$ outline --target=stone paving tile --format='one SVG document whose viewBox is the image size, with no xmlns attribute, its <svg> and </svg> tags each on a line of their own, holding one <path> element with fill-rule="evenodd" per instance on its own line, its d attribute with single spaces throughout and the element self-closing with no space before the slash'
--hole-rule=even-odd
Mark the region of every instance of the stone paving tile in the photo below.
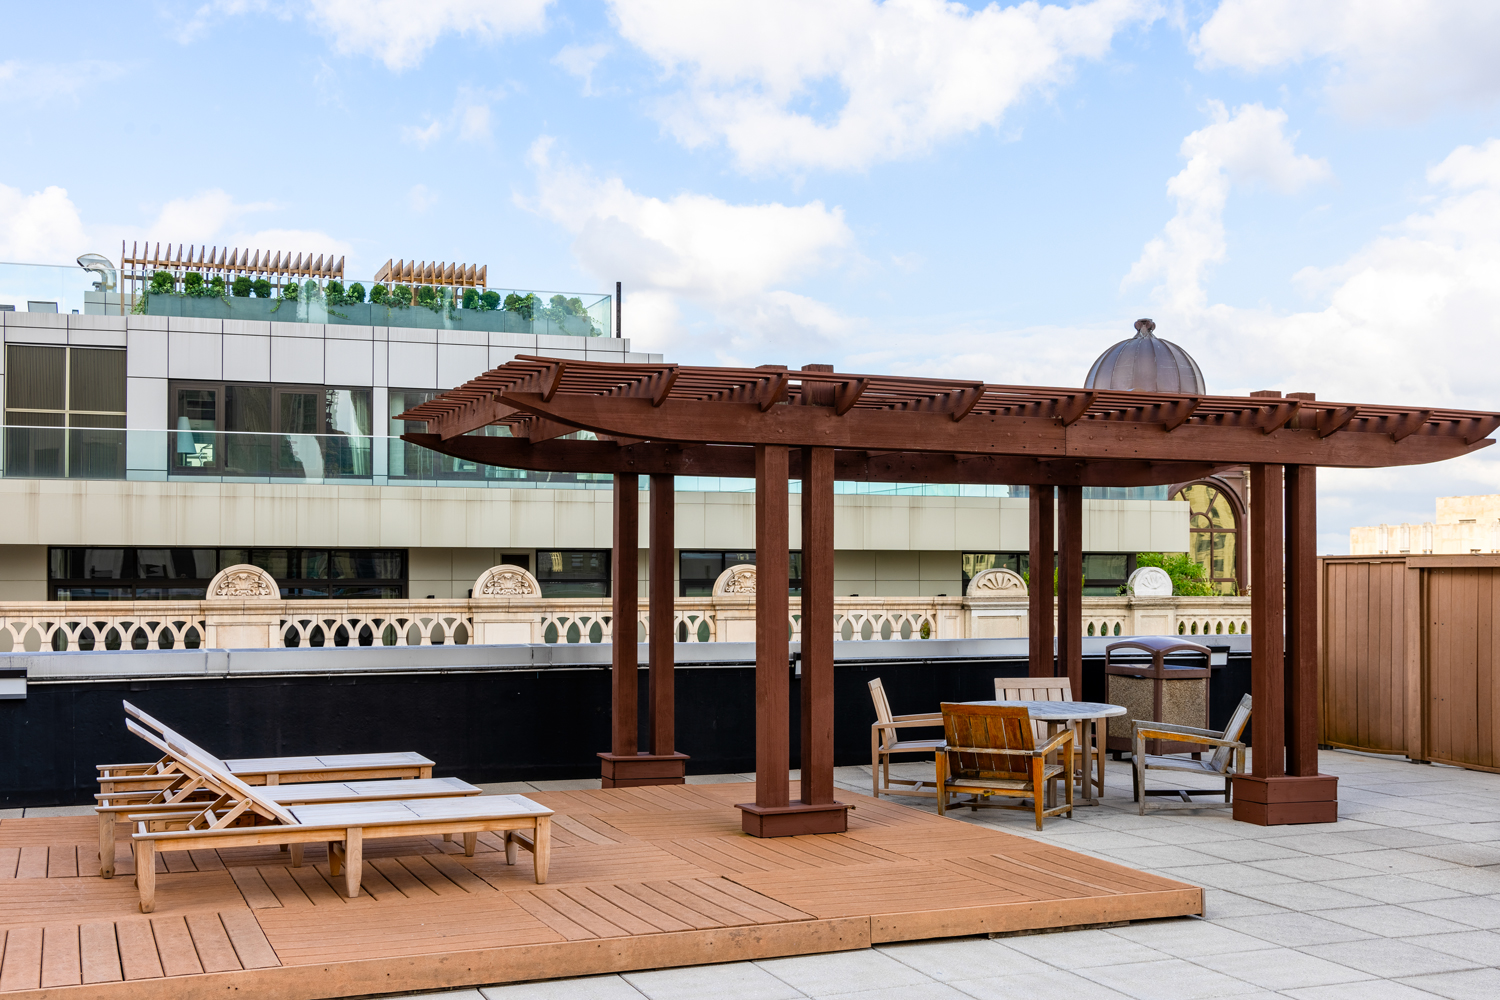
<svg viewBox="0 0 1500 1000">
<path fill-rule="evenodd" d="M 1463 924 L 1402 906 L 1392 905 L 1365 905 L 1365 906 L 1319 911 L 1320 917 L 1386 937 L 1409 937 L 1417 935 L 1459 932 L 1471 929 Z"/>
<path fill-rule="evenodd" d="M 835 953 L 760 960 L 754 964 L 805 995 L 816 997 L 896 987 L 912 987 L 931 983 L 933 978 L 879 950 L 869 949 Z M 992 975 L 999 970 L 991 968 L 987 974 Z"/>
<path fill-rule="evenodd" d="M 1455 933 L 1442 933 L 1411 937 L 1406 939 L 1411 943 L 1475 962 L 1485 966 L 1500 967 L 1500 934 L 1490 931 L 1466 931 Z"/>
<path fill-rule="evenodd" d="M 1390 809 L 1362 810 L 1357 811 L 1349 810 L 1358 818 L 1367 822 L 1379 825 L 1401 828 L 1415 828 L 1430 827 L 1444 823 L 1451 818 L 1435 816 L 1421 812 Z"/>
<path fill-rule="evenodd" d="M 1217 921 L 1221 926 L 1225 926 L 1282 946 L 1299 947 L 1306 945 L 1369 940 L 1376 935 L 1310 914 L 1284 912 L 1269 915 L 1233 918 Z"/>
<path fill-rule="evenodd" d="M 1241 891 L 1258 887 L 1292 883 L 1298 881 L 1292 877 L 1262 870 L 1252 866 L 1222 863 L 1219 864 L 1187 867 L 1174 869 L 1174 877 L 1201 886 Z"/>
<path fill-rule="evenodd" d="M 1283 995 L 1298 1000 L 1433 1000 L 1436 994 L 1401 983 L 1385 980 L 1367 980 L 1355 983 L 1287 990 Z"/>
<path fill-rule="evenodd" d="M 517 984 L 484 988 L 478 992 L 487 1000 L 643 1000 L 643 994 L 616 975 Z M 430 1000 L 425 994 L 415 1000 Z"/>
<path fill-rule="evenodd" d="M 1457 844 L 1425 845 L 1411 848 L 1408 853 L 1466 866 L 1476 867 L 1500 864 L 1500 846 L 1483 843 L 1461 843 Z"/>
<path fill-rule="evenodd" d="M 1094 929 L 1067 933 L 1020 936 L 1002 939 L 1006 945 L 1018 952 L 1060 968 L 1076 970 L 1096 966 L 1151 962 L 1168 958 L 1166 954 L 1144 945 L 1127 940 L 1103 930 Z"/>
<path fill-rule="evenodd" d="M 1475 967 L 1478 963 L 1399 940 L 1389 939 L 1370 940 L 1311 945 L 1298 950 L 1360 970 L 1382 978 L 1393 978 L 1454 971 Z"/>
<path fill-rule="evenodd" d="M 1351 831 L 1344 835 L 1354 840 L 1363 842 L 1378 848 L 1397 849 L 1444 845 L 1452 843 L 1450 839 L 1433 835 L 1430 828 L 1422 830 L 1416 830 L 1385 828 L 1371 828 L 1373 829 Z"/>
<path fill-rule="evenodd" d="M 913 986 L 892 987 L 835 994 L 818 994 L 815 996 L 834 998 L 838 1000 L 966 1000 L 966 995 L 951 985 L 929 981 Z"/>
<path fill-rule="evenodd" d="M 1262 988 L 1275 991 L 1337 984 L 1374 979 L 1372 975 L 1332 961 L 1282 947 L 1271 952 L 1242 952 L 1217 955 L 1196 959 L 1199 964 Z"/>
<path fill-rule="evenodd" d="M 983 938 L 964 939 L 879 945 L 880 952 L 932 979 L 945 982 L 1003 977 L 1046 972 L 1052 969 L 1048 964 L 1007 946 L 1002 941 Z"/>
<path fill-rule="evenodd" d="M 1478 895 L 1492 895 L 1500 892 L 1500 870 L 1493 868 L 1464 868 L 1460 867 L 1433 871 L 1411 873 L 1409 877 L 1432 886 L 1441 887 L 1459 892 Z"/>
<path fill-rule="evenodd" d="M 1322 855 L 1353 854 L 1372 849 L 1367 842 L 1355 838 L 1354 834 L 1344 835 L 1341 830 L 1337 833 L 1311 833 L 1301 832 L 1291 835 L 1280 834 L 1269 837 L 1260 842 L 1293 850 L 1305 855 Z M 1365 834 L 1369 831 L 1358 831 Z M 1342 822 L 1338 826 L 1342 827 Z"/>
<path fill-rule="evenodd" d="M 1500 970 L 1492 968 L 1404 979 L 1400 982 L 1452 1000 L 1491 1000 L 1500 995 Z"/>
<path fill-rule="evenodd" d="M 1106 987 L 1068 971 L 1051 970 L 1046 972 L 957 982 L 952 985 L 963 994 L 976 1000 L 1122 1000 L 1130 995 Z"/>
<path fill-rule="evenodd" d="M 805 995 L 750 961 L 726 964 L 623 973 L 621 978 L 650 1000 L 767 1000 L 797 1000 Z"/>
<path fill-rule="evenodd" d="M 1151 847 L 1121 848 L 1106 851 L 1119 862 L 1131 867 L 1161 869 L 1176 868 L 1198 865 L 1209 865 L 1221 863 L 1221 859 L 1189 848 L 1177 846 L 1153 846 Z"/>
<path fill-rule="evenodd" d="M 1290 877 L 1302 882 L 1323 882 L 1368 876 L 1373 869 L 1352 862 L 1363 855 L 1342 855 L 1335 857 L 1323 855 L 1319 856 L 1275 860 L 1251 863 L 1249 867 Z"/>
<path fill-rule="evenodd" d="M 1476 823 L 1461 823 L 1441 824 L 1425 828 L 1421 832 L 1455 841 L 1474 843 L 1489 842 L 1500 842 L 1500 822 L 1480 822 Z M 1492 790 L 1489 794 L 1495 794 Z"/>
<path fill-rule="evenodd" d="M 1244 863 L 1306 857 L 1307 853 L 1268 841 L 1241 839 L 1199 844 L 1194 846 L 1193 850 L 1223 861 Z"/>
<path fill-rule="evenodd" d="M 1410 877 L 1397 875 L 1378 875 L 1359 878 L 1345 878 L 1324 884 L 1332 888 L 1388 903 L 1405 903 L 1460 894 L 1460 890 L 1449 889 Z"/>
<path fill-rule="evenodd" d="M 1271 943 L 1247 934 L 1224 927 L 1206 920 L 1178 920 L 1139 922 L 1120 928 L 1111 928 L 1110 933 L 1135 943 L 1144 945 L 1176 958 L 1192 959 L 1229 953 L 1267 950 L 1276 948 Z"/>
<path fill-rule="evenodd" d="M 1317 883 L 1290 882 L 1271 886 L 1255 887 L 1238 890 L 1241 895 L 1285 909 L 1303 912 L 1368 905 L 1369 898 Z"/>
<path fill-rule="evenodd" d="M 1226 890 L 1214 889 L 1204 889 L 1205 919 L 1218 920 L 1226 917 L 1254 915 L 1281 912 L 1285 912 L 1285 908 L 1260 900 Z"/>
<path fill-rule="evenodd" d="M 1500 899 L 1492 896 L 1476 897 L 1452 897 L 1444 899 L 1414 902 L 1405 905 L 1410 909 L 1481 929 L 1500 929 Z"/>
<path fill-rule="evenodd" d="M 1417 872 L 1448 869 L 1456 867 L 1455 863 L 1434 857 L 1405 850 L 1385 849 L 1365 851 L 1355 854 L 1342 854 L 1330 856 L 1330 860 L 1344 862 L 1387 874 L 1409 874 Z"/>
<path fill-rule="evenodd" d="M 1141 1000 L 1207 1000 L 1211 998 L 1242 996 L 1262 992 L 1260 988 L 1243 980 L 1197 964 L 1177 959 L 1160 961 L 1092 967 L 1078 970 L 1080 976 Z"/>
</svg>

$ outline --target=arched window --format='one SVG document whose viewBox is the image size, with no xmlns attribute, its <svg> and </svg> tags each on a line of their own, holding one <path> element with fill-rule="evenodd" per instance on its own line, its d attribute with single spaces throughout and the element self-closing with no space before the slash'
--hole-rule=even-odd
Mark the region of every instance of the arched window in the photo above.
<svg viewBox="0 0 1500 1000">
<path fill-rule="evenodd" d="M 1211 583 L 1223 594 L 1232 595 L 1239 593 L 1238 570 L 1240 559 L 1236 505 L 1225 490 L 1205 482 L 1197 482 L 1184 487 L 1172 499 L 1188 501 L 1190 508 L 1190 543 L 1192 556 L 1203 567 Z"/>
</svg>

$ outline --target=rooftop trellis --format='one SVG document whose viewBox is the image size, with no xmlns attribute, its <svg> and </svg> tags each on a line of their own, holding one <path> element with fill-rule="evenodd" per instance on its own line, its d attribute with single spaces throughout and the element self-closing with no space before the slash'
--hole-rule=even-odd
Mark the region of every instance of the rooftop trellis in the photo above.
<svg viewBox="0 0 1500 1000">
<path fill-rule="evenodd" d="M 422 262 L 402 260 L 389 260 L 376 273 L 374 281 L 409 284 L 483 288 L 487 288 L 487 265 L 458 264 L 438 262 Z"/>
<path fill-rule="evenodd" d="M 343 279 L 345 257 L 331 254 L 318 255 L 277 251 L 211 247 L 177 244 L 175 255 L 172 244 L 168 243 L 164 253 L 161 243 L 132 244 L 128 255 L 122 239 L 121 271 L 123 278 L 130 283 L 132 294 L 136 291 L 136 282 L 146 282 L 155 271 L 169 271 L 179 280 L 186 272 L 199 272 L 206 276 L 221 275 L 228 279 L 241 275 L 267 277 L 279 287 L 285 278 L 308 278 L 318 280 Z"/>
</svg>

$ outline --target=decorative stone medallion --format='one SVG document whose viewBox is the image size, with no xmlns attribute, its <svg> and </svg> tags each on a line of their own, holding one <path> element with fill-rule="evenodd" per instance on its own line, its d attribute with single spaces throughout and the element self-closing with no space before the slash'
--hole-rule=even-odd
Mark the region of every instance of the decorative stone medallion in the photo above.
<svg viewBox="0 0 1500 1000">
<path fill-rule="evenodd" d="M 988 598 L 992 599 L 1023 598 L 1028 595 L 1028 589 L 1024 579 L 1017 572 L 1004 568 L 993 568 L 982 571 L 971 579 L 967 594 L 970 598 Z"/>
<path fill-rule="evenodd" d="M 738 564 L 728 568 L 716 579 L 712 592 L 713 596 L 753 596 L 756 592 L 756 567 L 752 564 Z"/>
<path fill-rule="evenodd" d="M 281 596 L 279 586 L 272 576 L 262 568 L 248 564 L 237 564 L 228 567 L 218 573 L 210 582 L 207 589 L 207 599 L 230 600 L 261 599 L 279 600 Z"/>
<path fill-rule="evenodd" d="M 498 565 L 488 569 L 477 578 L 472 592 L 475 599 L 489 598 L 541 597 L 541 590 L 538 580 L 525 568 L 513 565 Z"/>
<path fill-rule="evenodd" d="M 1127 588 L 1130 594 L 1137 597 L 1168 597 L 1173 595 L 1173 586 L 1169 574 L 1160 567 L 1149 566 L 1136 569 L 1127 580 Z"/>
</svg>

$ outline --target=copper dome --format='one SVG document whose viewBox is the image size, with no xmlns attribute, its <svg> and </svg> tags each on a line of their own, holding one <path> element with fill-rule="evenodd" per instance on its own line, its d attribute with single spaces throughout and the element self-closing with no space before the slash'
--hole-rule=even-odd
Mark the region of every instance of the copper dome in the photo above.
<svg viewBox="0 0 1500 1000">
<path fill-rule="evenodd" d="M 1084 383 L 1085 388 L 1154 392 L 1166 392 L 1199 395 L 1207 392 L 1200 368 L 1190 355 L 1178 345 L 1154 336 L 1155 322 L 1147 317 L 1135 322 L 1136 335 L 1109 348 L 1095 361 Z"/>
</svg>

